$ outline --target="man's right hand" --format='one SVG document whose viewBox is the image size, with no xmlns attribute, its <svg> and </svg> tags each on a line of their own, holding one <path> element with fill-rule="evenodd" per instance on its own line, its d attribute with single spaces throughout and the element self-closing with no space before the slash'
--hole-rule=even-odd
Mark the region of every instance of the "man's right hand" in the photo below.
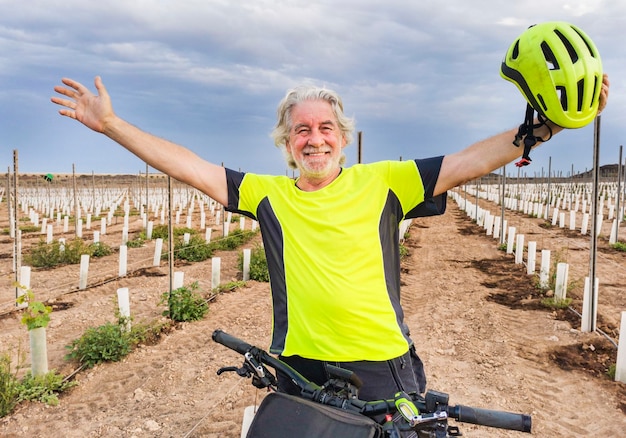
<svg viewBox="0 0 626 438">
<path fill-rule="evenodd" d="M 68 78 L 63 78 L 62 81 L 65 86 L 55 86 L 53 90 L 68 99 L 56 96 L 51 98 L 52 102 L 65 108 L 58 110 L 61 115 L 77 120 L 94 131 L 104 133 L 107 124 L 110 120 L 116 117 L 114 113 L 109 95 L 99 76 L 97 76 L 94 82 L 98 95 L 94 95 L 90 90 L 80 83 Z"/>
</svg>

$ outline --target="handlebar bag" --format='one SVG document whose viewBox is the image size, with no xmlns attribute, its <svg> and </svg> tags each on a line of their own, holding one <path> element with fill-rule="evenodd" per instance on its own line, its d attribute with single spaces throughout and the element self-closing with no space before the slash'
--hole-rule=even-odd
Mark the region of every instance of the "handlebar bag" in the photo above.
<svg viewBox="0 0 626 438">
<path fill-rule="evenodd" d="M 283 393 L 271 392 L 263 399 L 247 433 L 246 438 L 313 438 L 330 437 L 353 438 L 382 438 L 382 427 L 372 419 L 360 414 L 324 405 Z"/>
</svg>

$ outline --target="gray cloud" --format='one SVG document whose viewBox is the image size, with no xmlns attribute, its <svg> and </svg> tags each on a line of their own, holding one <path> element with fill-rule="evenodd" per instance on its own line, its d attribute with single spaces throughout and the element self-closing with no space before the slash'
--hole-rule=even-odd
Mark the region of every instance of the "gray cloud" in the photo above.
<svg viewBox="0 0 626 438">
<path fill-rule="evenodd" d="M 622 142 L 626 90 L 620 82 L 626 71 L 621 40 L 626 19 L 626 6 L 620 2 L 571 0 L 567 1 L 525 0 L 511 3 L 494 0 L 464 1 L 460 0 L 407 2 L 403 0 L 328 0 L 309 3 L 303 0 L 247 0 L 234 2 L 198 0 L 132 2 L 117 0 L 98 2 L 67 0 L 55 6 L 44 0 L 21 2 L 4 0 L 0 26 L 0 128 L 4 135 L 0 165 L 11 165 L 11 149 L 20 149 L 22 171 L 67 171 L 73 161 L 83 172 L 136 172 L 146 167 L 121 148 L 70 120 L 58 117 L 49 97 L 62 76 L 71 76 L 91 86 L 94 75 L 102 75 L 119 114 L 149 131 L 187 145 L 210 160 L 253 171 L 283 174 L 285 167 L 269 138 L 276 104 L 287 88 L 303 83 L 315 83 L 337 89 L 343 97 L 347 111 L 357 119 L 357 128 L 364 131 L 366 160 L 446 154 L 483 137 L 521 123 L 525 102 L 514 86 L 499 77 L 499 65 L 508 46 L 528 25 L 554 19 L 574 22 L 592 36 L 602 53 L 604 65 L 612 79 L 611 104 L 603 116 L 603 162 L 617 161 L 616 147 Z M 589 127 L 558 136 L 534 154 L 530 172 L 539 171 L 553 155 L 553 167 L 585 169 L 591 167 L 591 136 Z"/>
</svg>

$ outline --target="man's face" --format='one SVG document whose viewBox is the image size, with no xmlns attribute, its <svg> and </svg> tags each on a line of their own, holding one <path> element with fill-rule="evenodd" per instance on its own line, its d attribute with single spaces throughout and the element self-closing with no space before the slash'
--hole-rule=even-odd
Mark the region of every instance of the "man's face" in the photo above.
<svg viewBox="0 0 626 438">
<path fill-rule="evenodd" d="M 342 150 L 345 145 L 344 137 L 338 125 L 330 104 L 323 100 L 306 100 L 292 107 L 291 118 L 292 123 L 287 144 L 287 150 L 291 153 L 303 179 L 320 181 L 330 178 L 335 178 L 338 173 L 342 156 Z"/>
</svg>

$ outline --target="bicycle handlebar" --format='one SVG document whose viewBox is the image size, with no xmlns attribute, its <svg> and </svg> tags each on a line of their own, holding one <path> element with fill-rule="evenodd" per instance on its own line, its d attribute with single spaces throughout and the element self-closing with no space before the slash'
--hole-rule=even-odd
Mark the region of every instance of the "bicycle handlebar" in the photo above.
<svg viewBox="0 0 626 438">
<path fill-rule="evenodd" d="M 358 412 L 370 416 L 387 413 L 395 406 L 394 400 L 363 401 L 356 399 L 346 399 L 335 395 L 316 384 L 308 380 L 290 366 L 268 354 L 268 353 L 218 329 L 213 332 L 211 339 L 245 356 L 248 352 L 254 354 L 259 361 L 285 374 L 301 389 L 302 395 L 320 403 Z M 449 406 L 446 401 L 445 410 L 448 416 L 458 421 L 472 424 L 531 433 L 532 422 L 529 415 L 459 405 Z M 428 408 L 425 399 L 419 399 L 414 401 L 420 412 L 427 413 L 433 413 L 432 409 Z"/>
<path fill-rule="evenodd" d="M 461 422 L 469 423 L 491 427 L 518 431 L 530 433 L 532 424 L 531 418 L 529 415 L 471 407 L 460 405 L 455 406 L 448 406 L 447 410 L 449 415 L 453 418 Z"/>
<path fill-rule="evenodd" d="M 214 341 L 223 345 L 243 355 L 249 351 L 253 348 L 253 346 L 240 339 L 233 336 L 223 331 L 218 329 L 213 332 L 212 337 Z"/>
</svg>

